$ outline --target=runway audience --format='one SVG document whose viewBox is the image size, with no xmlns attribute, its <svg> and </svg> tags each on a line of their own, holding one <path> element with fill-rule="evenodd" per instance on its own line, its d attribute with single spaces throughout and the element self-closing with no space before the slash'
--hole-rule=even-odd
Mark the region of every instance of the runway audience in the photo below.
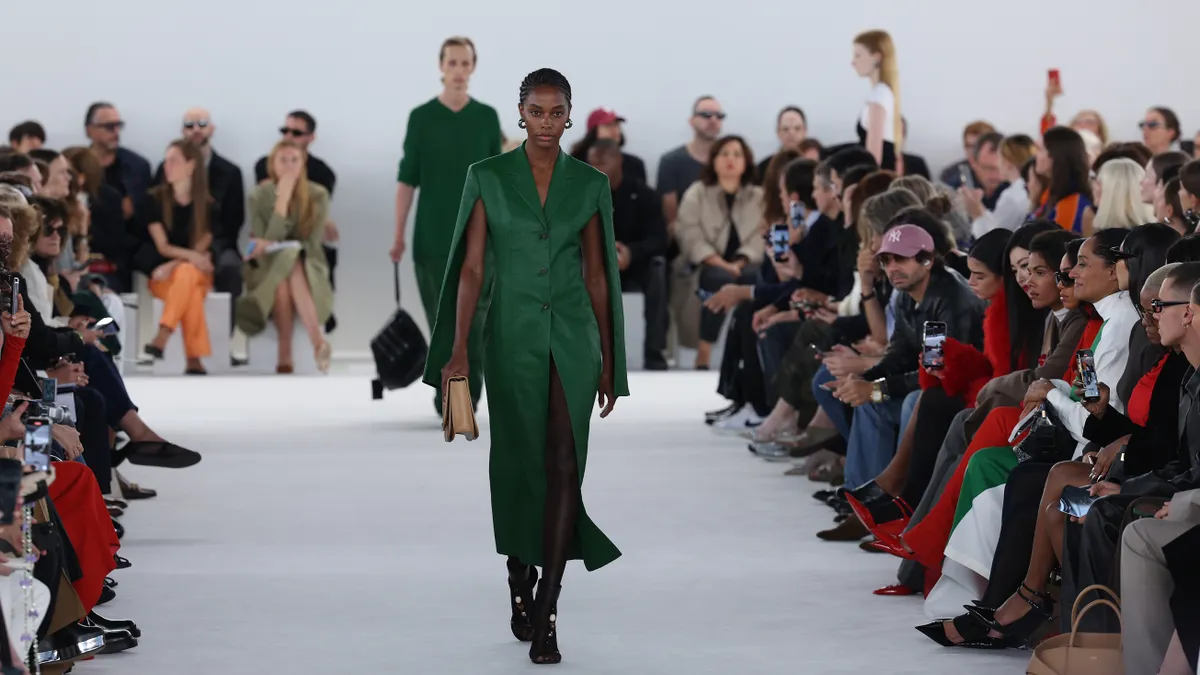
<svg viewBox="0 0 1200 675">
<path fill-rule="evenodd" d="M 718 390 L 730 403 L 704 421 L 767 462 L 794 462 L 784 473 L 826 484 L 813 495 L 833 511 L 816 536 L 898 558 L 897 582 L 873 591 L 880 596 L 925 595 L 923 635 L 948 648 L 1029 648 L 1054 631 L 1071 632 L 1071 607 L 1109 587 L 1127 610 L 1123 625 L 1096 609 L 1080 620 L 1088 632 L 1125 632 L 1125 673 L 1196 672 L 1200 641 L 1194 569 L 1200 552 L 1200 373 L 1200 167 L 1174 110 L 1155 105 L 1138 124 L 1141 142 L 1122 142 L 1097 110 L 1082 110 L 1060 127 L 1052 108 L 1063 92 L 1052 72 L 1037 134 L 1003 133 L 985 120 L 972 121 L 962 131 L 963 158 L 942 170 L 935 184 L 919 155 L 889 156 L 908 128 L 886 96 L 859 141 L 826 147 L 812 138 L 804 110 L 789 104 L 774 119 L 778 146 L 758 163 L 743 137 L 723 134 L 727 114 L 717 98 L 701 95 L 691 107 L 689 141 L 661 156 L 652 188 L 643 161 L 626 148 L 625 118 L 608 108 L 593 109 L 573 154 L 609 176 L 623 288 L 645 294 L 645 369 L 667 371 L 669 338 L 696 349 L 695 369 L 710 369 L 723 334 Z M 277 145 L 257 162 L 248 193 L 239 168 L 213 150 L 213 117 L 201 107 L 188 110 L 154 177 L 145 158 L 120 143 L 125 123 L 114 104 L 97 102 L 84 115 L 89 145 L 53 150 L 36 120 L 15 125 L 0 156 L 0 263 L 21 281 L 15 307 L 1 306 L 0 388 L 10 387 L 0 440 L 24 440 L 23 416 L 43 389 L 33 371 L 52 377 L 72 412 L 52 429 L 53 472 L 31 472 L 23 489 L 40 554 L 27 595 L 0 594 L 3 615 L 14 660 L 58 664 L 136 646 L 140 632 L 133 622 L 105 618 L 93 610 L 115 595 L 109 573 L 131 564 L 117 553 L 127 501 L 155 496 L 119 475 L 121 462 L 182 469 L 199 461 L 199 454 L 164 440 L 141 419 L 112 360 L 127 346 L 101 328 L 140 273 L 165 305 L 157 336 L 135 349 L 158 359 L 175 332 L 183 332 L 188 374 L 203 374 L 209 343 L 204 297 L 213 289 L 233 296 L 235 329 L 251 337 L 273 322 L 278 334 L 277 373 L 293 373 L 292 326 L 300 321 L 322 372 L 329 367 L 339 228 L 329 215 L 336 174 L 311 152 L 318 122 L 304 109 L 287 113 Z M 38 618 L 36 651 L 23 638 L 25 616 Z M 858 45 L 867 77 L 872 56 L 894 55 Z M 67 536 L 39 541 L 52 523 Z"/>
</svg>

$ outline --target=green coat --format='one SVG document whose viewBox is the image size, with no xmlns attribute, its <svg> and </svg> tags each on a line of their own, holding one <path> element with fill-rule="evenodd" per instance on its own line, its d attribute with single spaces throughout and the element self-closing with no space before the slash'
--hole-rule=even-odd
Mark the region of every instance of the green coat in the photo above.
<svg viewBox="0 0 1200 675">
<path fill-rule="evenodd" d="M 490 307 L 483 330 L 485 375 L 491 426 L 490 479 L 494 529 L 498 552 L 536 566 L 543 564 L 543 515 L 546 494 L 545 463 L 550 364 L 552 355 L 566 395 L 582 483 L 586 465 L 590 421 L 595 408 L 602 361 L 599 329 L 583 279 L 581 233 L 591 217 L 599 212 L 604 232 L 605 256 L 612 314 L 615 395 L 628 396 L 620 283 L 612 219 L 611 193 L 606 175 L 560 151 L 543 210 L 525 150 L 521 148 L 471 165 L 465 181 L 423 381 L 437 387 L 453 349 L 459 279 L 465 251 L 464 235 L 474 203 L 481 199 L 488 218 L 487 261 L 494 269 Z M 615 560 L 621 553 L 591 520 L 581 504 L 575 536 L 568 553 L 570 559 L 582 559 L 589 571 Z"/>
<path fill-rule="evenodd" d="M 277 287 L 287 278 L 300 255 L 304 254 L 304 269 L 317 311 L 319 324 L 324 325 L 333 310 L 333 290 L 330 282 L 328 265 L 323 246 L 324 236 L 329 209 L 329 194 L 323 187 L 310 181 L 308 186 L 313 205 L 316 224 L 300 248 L 284 249 L 244 263 L 245 292 L 238 298 L 235 314 L 237 326 L 250 337 L 264 330 L 272 311 Z M 276 187 L 272 181 L 256 186 L 249 198 L 251 235 L 256 238 L 273 241 L 296 240 L 297 219 L 293 216 L 283 217 L 275 213 Z"/>
</svg>

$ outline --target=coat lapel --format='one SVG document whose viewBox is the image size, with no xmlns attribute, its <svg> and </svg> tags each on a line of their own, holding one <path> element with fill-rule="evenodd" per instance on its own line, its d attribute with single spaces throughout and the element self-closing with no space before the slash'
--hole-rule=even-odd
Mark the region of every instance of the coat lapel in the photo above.
<svg viewBox="0 0 1200 675">
<path fill-rule="evenodd" d="M 552 222 L 556 211 L 571 194 L 570 183 L 574 176 L 571 167 L 571 161 L 566 153 L 560 150 L 555 166 L 548 192 L 545 208 L 546 223 Z"/>
<path fill-rule="evenodd" d="M 539 222 L 546 226 L 547 221 L 544 209 L 542 208 L 528 159 L 523 145 L 509 153 L 512 158 L 510 165 L 510 180 L 517 193 Z"/>
</svg>

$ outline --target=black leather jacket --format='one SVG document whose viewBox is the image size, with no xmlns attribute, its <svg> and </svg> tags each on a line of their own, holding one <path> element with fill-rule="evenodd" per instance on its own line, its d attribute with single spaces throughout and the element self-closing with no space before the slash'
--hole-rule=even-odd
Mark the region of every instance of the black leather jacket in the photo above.
<svg viewBox="0 0 1200 675">
<path fill-rule="evenodd" d="M 884 389 L 890 399 L 897 400 L 919 387 L 918 368 L 923 346 L 923 328 L 926 321 L 945 322 L 948 337 L 977 348 L 982 348 L 985 303 L 976 297 L 962 276 L 953 270 L 937 264 L 931 273 L 930 283 L 922 300 L 918 305 L 909 294 L 900 292 L 895 311 L 895 325 L 885 355 L 875 367 L 864 373 L 863 378 L 869 381 L 883 378 L 887 381 Z"/>
</svg>

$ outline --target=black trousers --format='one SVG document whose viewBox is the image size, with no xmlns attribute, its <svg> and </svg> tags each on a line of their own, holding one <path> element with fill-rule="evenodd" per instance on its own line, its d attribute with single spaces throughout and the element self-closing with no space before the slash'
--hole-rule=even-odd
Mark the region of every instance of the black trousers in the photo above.
<svg viewBox="0 0 1200 675">
<path fill-rule="evenodd" d="M 743 303 L 734 310 L 723 353 L 717 392 L 734 403 L 751 405 L 758 415 L 765 416 L 769 414 L 773 404 L 768 402 L 763 372 L 757 352 L 757 337 L 752 329 L 753 306 L 749 303 Z"/>
<path fill-rule="evenodd" d="M 759 360 L 764 378 L 765 394 L 768 404 L 773 408 L 780 396 L 780 390 L 779 383 L 783 360 L 794 342 L 802 324 L 798 322 L 777 323 L 766 330 L 763 334 L 758 336 L 757 349 Z"/>
<path fill-rule="evenodd" d="M 111 493 L 112 471 L 112 448 L 109 441 L 109 428 L 105 400 L 101 393 L 88 387 L 77 387 L 74 392 L 77 421 L 76 425 L 84 449 L 83 458 L 93 473 L 103 494 Z"/>
<path fill-rule="evenodd" d="M 759 268 L 755 265 L 748 264 L 742 270 L 741 275 L 736 277 L 727 270 L 707 265 L 701 265 L 699 277 L 699 288 L 704 291 L 715 292 L 728 284 L 752 284 L 757 280 Z M 725 320 L 724 316 L 702 307 L 699 329 L 699 336 L 701 341 L 712 343 L 718 340 L 721 328 Z"/>
<path fill-rule="evenodd" d="M 921 392 L 919 409 L 915 412 L 916 426 L 913 441 L 913 446 L 906 485 L 900 496 L 914 509 L 920 502 L 931 480 L 942 443 L 956 415 L 966 407 L 962 398 L 948 396 L 942 388 L 934 387 Z M 904 434 L 906 430 L 900 429 L 900 435 Z"/>
<path fill-rule="evenodd" d="M 1139 497 L 1118 494 L 1095 500 L 1082 524 L 1067 521 L 1064 534 L 1062 567 L 1063 579 L 1060 601 L 1065 610 L 1060 620 L 1060 630 L 1070 633 L 1070 608 L 1079 596 L 1082 589 L 1094 584 L 1102 584 L 1119 593 L 1119 577 L 1116 573 L 1115 561 L 1119 551 L 1121 531 L 1127 510 Z M 1099 610 L 1087 613 L 1081 621 L 1079 630 L 1088 632 L 1120 633 L 1120 624 L 1110 611 Z M 1105 596 L 1093 591 L 1088 594 L 1083 604 Z"/>
<path fill-rule="evenodd" d="M 1002 517 L 1003 521 L 995 554 L 993 558 L 987 589 L 981 601 L 985 607 L 997 608 L 1018 590 L 1027 573 L 1033 548 L 1034 535 L 1046 481 L 1053 463 L 1031 461 L 1020 464 L 1011 471 L 1005 489 Z"/>
<path fill-rule="evenodd" d="M 213 287 L 216 292 L 229 293 L 231 297 L 230 309 L 231 315 L 230 319 L 231 332 L 235 326 L 235 310 L 238 298 L 241 294 L 243 289 L 243 261 L 237 250 L 233 248 L 225 248 L 215 254 Z"/>
<path fill-rule="evenodd" d="M 669 310 L 667 282 L 667 264 L 665 258 L 656 256 L 636 267 L 631 267 L 620 274 L 622 291 L 627 292 L 639 291 L 643 293 L 644 303 L 645 338 L 643 348 L 643 354 L 646 359 L 662 360 L 666 349 L 669 324 Z"/>
</svg>

